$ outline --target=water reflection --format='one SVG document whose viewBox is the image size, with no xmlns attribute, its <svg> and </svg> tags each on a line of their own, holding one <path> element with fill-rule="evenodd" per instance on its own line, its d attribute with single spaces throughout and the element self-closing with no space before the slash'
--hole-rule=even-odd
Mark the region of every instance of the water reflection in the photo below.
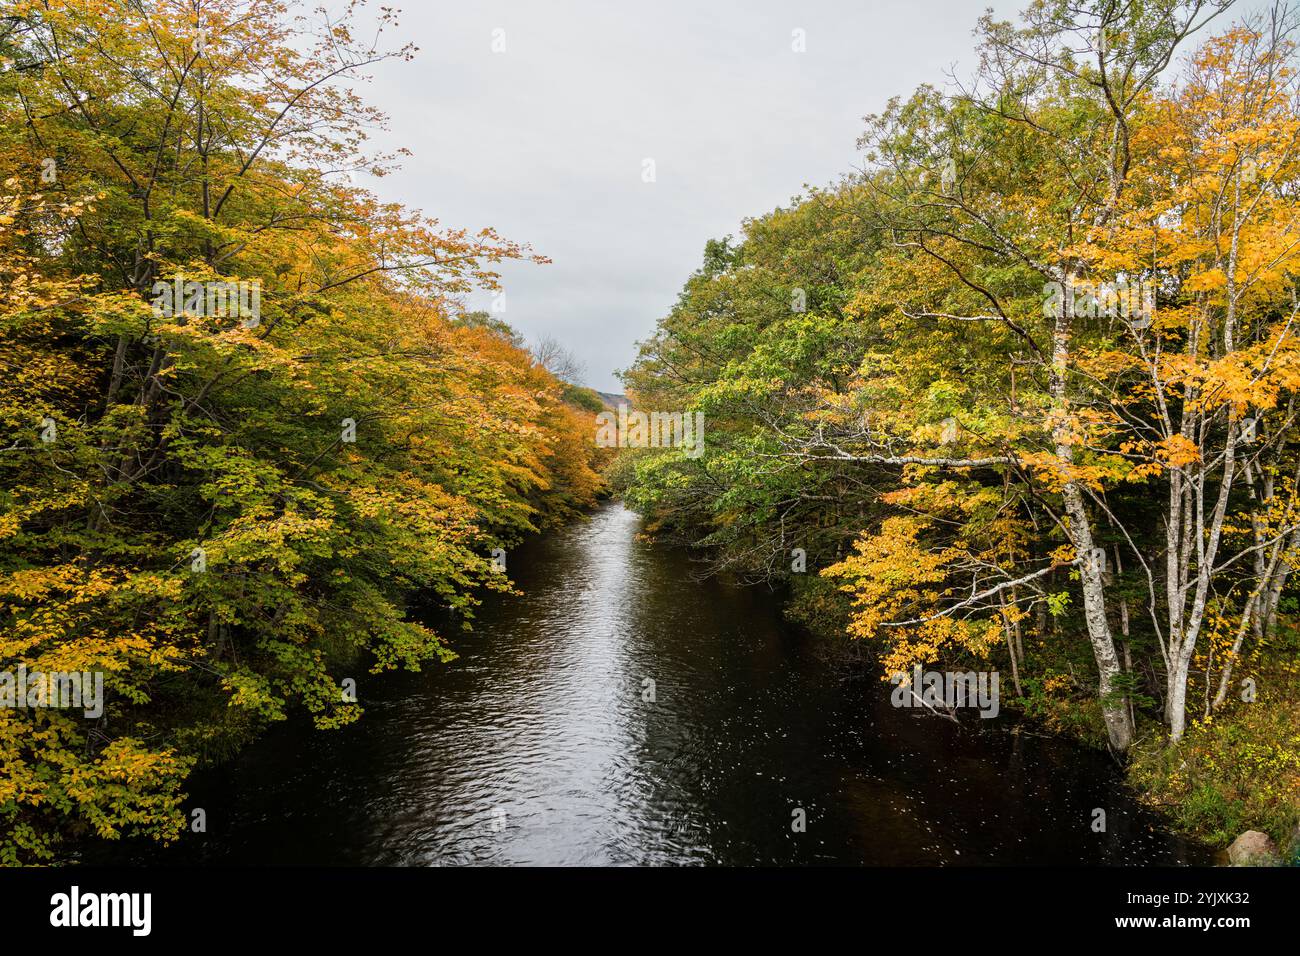
<svg viewBox="0 0 1300 956">
<path fill-rule="evenodd" d="M 191 804 L 207 809 L 208 831 L 147 859 L 165 862 L 327 863 L 407 865 L 504 864 L 795 864 L 1168 863 L 1209 861 L 1206 851 L 1166 835 L 1133 801 L 1106 757 L 1046 738 L 1011 733 L 1006 717 L 967 728 L 888 706 L 888 683 L 823 661 L 813 640 L 783 626 L 773 599 L 760 590 L 694 580 L 687 557 L 638 540 L 636 515 L 613 504 L 585 522 L 511 553 L 508 565 L 526 596 L 491 600 L 482 608 L 473 634 L 456 640 L 460 660 L 419 674 L 369 678 L 360 688 L 368 712 L 358 726 L 325 734 L 297 726 L 277 728 L 232 765 L 197 780 Z M 1107 809 L 1107 833 L 1091 832 L 1094 807 Z M 795 811 L 806 814 L 806 833 L 791 829 Z"/>
</svg>

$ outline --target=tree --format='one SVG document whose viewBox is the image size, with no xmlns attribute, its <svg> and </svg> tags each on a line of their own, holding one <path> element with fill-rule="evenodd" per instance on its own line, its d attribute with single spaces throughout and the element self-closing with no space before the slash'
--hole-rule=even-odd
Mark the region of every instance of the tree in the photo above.
<svg viewBox="0 0 1300 956">
<path fill-rule="evenodd" d="M 569 349 L 552 336 L 544 335 L 539 337 L 531 352 L 538 363 L 558 379 L 571 384 L 577 384 L 585 373 L 585 367 Z"/>
<path fill-rule="evenodd" d="M 483 590 L 511 588 L 490 562 L 490 551 L 592 503 L 601 486 L 587 429 L 563 401 L 563 385 L 499 331 L 457 319 L 460 295 L 496 285 L 495 263 L 538 256 L 490 231 L 448 228 L 349 184 L 349 168 L 387 169 L 389 158 L 363 154 L 364 127 L 383 120 L 350 86 L 373 63 L 414 52 L 376 46 L 396 21 L 381 11 L 376 44 L 362 41 L 354 7 L 344 20 L 294 21 L 275 0 L 215 0 L 203 3 L 12 3 L 0 29 L 0 48 L 13 65 L 0 74 L 0 157 L 5 169 L 0 221 L 0 671 L 93 672 L 104 675 L 104 712 L 96 718 L 54 708 L 0 709 L 0 859 L 13 864 L 56 859 L 84 835 L 177 837 L 184 777 L 197 761 L 223 758 L 268 723 L 304 711 L 323 729 L 355 721 L 365 705 L 343 681 L 454 657 L 453 638 L 406 616 L 409 595 L 423 591 L 467 622 Z"/>
<path fill-rule="evenodd" d="M 1085 4 L 1035 3 L 1018 26 L 982 18 L 981 67 L 973 82 L 948 95 L 927 86 L 871 120 L 862 141 L 869 163 L 864 174 L 748 224 L 743 243 L 708 257 L 627 378 L 637 392 L 708 408 L 712 428 L 708 452 L 696 463 L 656 454 L 638 462 L 632 497 L 664 526 L 721 551 L 719 561 L 782 576 L 792 538 L 821 552 L 823 574 L 854 601 L 848 631 L 884 644 L 886 671 L 945 657 L 1007 655 L 1017 682 L 1024 675 L 1023 630 L 1032 627 L 1041 645 L 1081 631 L 1097 677 L 1096 698 L 1111 747 L 1122 753 L 1134 742 L 1136 703 L 1158 705 L 1174 743 L 1186 732 L 1189 683 L 1208 615 L 1236 622 L 1205 651 L 1206 700 L 1222 699 L 1247 636 L 1269 633 L 1296 553 L 1293 348 L 1296 103 L 1289 13 L 1248 21 L 1204 43 L 1171 85 L 1176 53 L 1227 5 L 1192 1 L 1135 5 L 1098 0 Z M 1150 647 L 1159 682 L 1136 672 L 1132 655 Z"/>
</svg>

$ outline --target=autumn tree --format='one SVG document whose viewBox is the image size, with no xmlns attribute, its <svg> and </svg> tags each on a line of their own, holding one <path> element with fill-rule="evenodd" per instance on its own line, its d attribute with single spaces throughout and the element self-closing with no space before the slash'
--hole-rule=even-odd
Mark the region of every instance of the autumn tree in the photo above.
<svg viewBox="0 0 1300 956">
<path fill-rule="evenodd" d="M 1009 660 L 1016 685 L 1026 674 L 1025 635 L 1069 653 L 1075 626 L 1085 638 L 1107 740 L 1117 752 L 1129 749 L 1142 707 L 1158 709 L 1174 742 L 1185 734 L 1193 661 L 1205 676 L 1207 705 L 1223 700 L 1244 644 L 1273 632 L 1297 546 L 1292 366 L 1295 94 L 1292 14 L 1280 9 L 1209 36 L 1226 2 L 1032 4 L 1018 26 L 983 17 L 977 76 L 947 92 L 926 86 L 869 121 L 865 172 L 747 224 L 743 242 L 715 244 L 627 378 L 636 392 L 709 409 L 712 430 L 704 457 L 692 463 L 670 453 L 640 456 L 630 495 L 662 527 L 716 551 L 717 562 L 799 582 L 785 567 L 791 546 L 811 544 L 825 575 L 853 601 L 848 631 L 881 646 L 887 670 L 958 655 Z"/>
<path fill-rule="evenodd" d="M 454 657 L 451 637 L 407 616 L 407 598 L 422 591 L 467 621 L 483 589 L 511 587 L 490 563 L 490 551 L 590 504 L 600 490 L 596 455 L 555 377 L 536 367 L 515 337 L 462 320 L 457 302 L 467 290 L 496 287 L 495 263 L 532 254 L 488 230 L 451 229 L 351 184 L 351 170 L 384 173 L 393 159 L 364 152 L 365 129 L 384 120 L 354 90 L 367 69 L 415 50 L 382 46 L 396 22 L 386 9 L 369 24 L 356 4 L 339 20 L 294 18 L 274 0 L 10 2 L 0 23 L 3 189 L 0 206 L 0 610 L 0 670 L 103 672 L 107 701 L 98 719 L 55 709 L 0 710 L 0 852 L 6 862 L 38 862 L 69 852 L 67 840 L 85 835 L 176 837 L 184 777 L 195 761 L 222 758 L 268 722 L 304 711 L 323 729 L 345 725 L 363 712 L 365 674 Z M 213 290 L 238 289 L 248 310 L 213 309 Z"/>
</svg>

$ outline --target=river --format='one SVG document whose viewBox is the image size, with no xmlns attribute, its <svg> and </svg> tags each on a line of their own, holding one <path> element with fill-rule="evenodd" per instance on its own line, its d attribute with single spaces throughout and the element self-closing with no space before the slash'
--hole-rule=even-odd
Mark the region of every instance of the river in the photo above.
<svg viewBox="0 0 1300 956">
<path fill-rule="evenodd" d="M 473 633 L 456 639 L 457 661 L 413 674 L 367 676 L 358 683 L 365 716 L 349 729 L 320 733 L 297 721 L 276 727 L 232 763 L 194 777 L 189 806 L 205 809 L 207 832 L 186 834 L 177 846 L 132 857 L 136 862 L 409 865 L 516 864 L 889 864 L 902 865 L 1207 863 L 1208 851 L 1163 832 L 1155 816 L 1138 806 L 1109 757 L 1060 740 L 1014 731 L 1011 715 L 960 724 L 889 705 L 889 684 L 820 652 L 817 640 L 782 622 L 776 598 L 764 590 L 704 579 L 688 555 L 639 539 L 639 518 L 615 502 L 582 521 L 510 552 L 507 569 L 526 596 L 490 596 L 478 612 Z M 1106 812 L 1105 832 L 1093 832 L 1094 808 Z"/>
</svg>

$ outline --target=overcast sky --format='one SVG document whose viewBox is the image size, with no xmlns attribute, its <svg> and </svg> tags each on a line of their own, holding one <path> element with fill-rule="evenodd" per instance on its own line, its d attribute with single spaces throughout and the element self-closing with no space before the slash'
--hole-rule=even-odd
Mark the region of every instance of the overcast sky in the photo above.
<svg viewBox="0 0 1300 956">
<path fill-rule="evenodd" d="M 573 0 L 456 3 L 410 0 L 403 5 L 401 39 L 421 47 L 415 61 L 386 64 L 363 94 L 391 116 L 391 130 L 376 132 L 372 146 L 413 150 L 400 173 L 367 183 L 384 197 L 415 207 L 451 226 L 490 227 L 552 259 L 552 265 L 506 264 L 504 319 L 531 341 L 548 332 L 570 347 L 586 367 L 585 383 L 603 391 L 623 391 L 614 373 L 633 363 L 637 341 L 648 336 L 700 259 L 706 239 L 738 233 L 742 220 L 785 204 L 807 184 L 826 184 L 860 163 L 855 145 L 864 116 L 922 83 L 942 83 L 948 69 L 967 76 L 975 66 L 973 26 L 987 3 L 970 0 L 764 0 L 656 0 L 652 3 Z M 1022 0 L 991 3 L 999 16 L 1013 16 Z M 646 159 L 654 160 L 655 182 L 642 181 Z M 806 52 L 794 51 L 794 30 L 803 30 Z M 469 302 L 485 309 L 490 299 L 480 294 Z"/>
</svg>

